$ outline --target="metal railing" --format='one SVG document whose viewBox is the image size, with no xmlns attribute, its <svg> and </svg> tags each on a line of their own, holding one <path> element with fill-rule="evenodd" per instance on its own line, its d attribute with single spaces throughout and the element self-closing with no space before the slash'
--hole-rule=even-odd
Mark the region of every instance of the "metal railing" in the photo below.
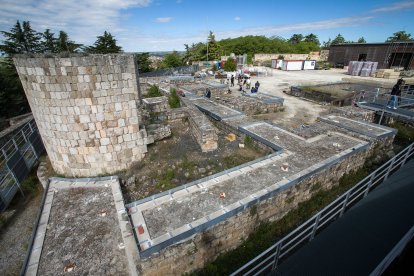
<svg viewBox="0 0 414 276">
<path fill-rule="evenodd" d="M 342 216 L 347 209 L 363 198 L 377 186 L 388 178 L 390 174 L 404 165 L 408 159 L 414 155 L 414 143 L 413 143 L 362 180 L 323 209 L 283 238 L 271 246 L 259 255 L 231 274 L 232 275 L 260 275 L 265 272 L 274 271 L 277 267 L 279 262 L 290 253 L 297 249 L 302 245 L 312 240 L 321 228 L 325 227 L 331 222 Z"/>
<path fill-rule="evenodd" d="M 31 168 L 36 164 L 40 155 L 44 149 L 42 145 L 38 146 L 41 141 L 34 119 L 29 121 L 29 122 L 22 126 L 20 130 L 0 148 L 0 211 L 5 210 L 19 189 L 22 194 L 21 184 L 22 180 L 26 177 Z"/>
<path fill-rule="evenodd" d="M 385 106 L 389 105 L 391 97 L 391 96 L 390 92 L 386 93 L 373 92 L 369 91 L 359 91 L 361 92 L 355 94 L 354 102 L 357 103 L 375 103 L 381 105 L 385 107 Z M 410 90 L 403 90 L 401 94 L 402 95 L 398 97 L 397 106 L 398 107 L 410 107 L 414 106 L 414 93 L 409 91 Z"/>
</svg>

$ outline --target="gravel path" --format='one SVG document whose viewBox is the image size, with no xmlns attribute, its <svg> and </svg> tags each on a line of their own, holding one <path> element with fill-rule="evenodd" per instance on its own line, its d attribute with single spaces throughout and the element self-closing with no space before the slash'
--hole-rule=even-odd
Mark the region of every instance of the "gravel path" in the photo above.
<svg viewBox="0 0 414 276">
<path fill-rule="evenodd" d="M 0 229 L 0 275 L 19 275 L 25 258 L 33 228 L 33 224 L 35 223 L 40 205 L 42 196 L 42 191 L 23 206 L 24 210 L 17 211 L 12 220 L 5 229 Z"/>
</svg>

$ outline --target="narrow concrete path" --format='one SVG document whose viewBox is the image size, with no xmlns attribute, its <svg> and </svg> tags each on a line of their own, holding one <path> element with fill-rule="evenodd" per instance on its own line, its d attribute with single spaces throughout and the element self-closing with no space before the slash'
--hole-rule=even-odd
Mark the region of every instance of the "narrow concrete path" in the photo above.
<svg viewBox="0 0 414 276">
<path fill-rule="evenodd" d="M 306 245 L 279 266 L 276 275 L 369 275 L 414 224 L 414 181 L 413 177 L 414 163 L 413 159 L 363 200 L 356 205 L 340 219 L 321 232 L 312 242 Z"/>
</svg>

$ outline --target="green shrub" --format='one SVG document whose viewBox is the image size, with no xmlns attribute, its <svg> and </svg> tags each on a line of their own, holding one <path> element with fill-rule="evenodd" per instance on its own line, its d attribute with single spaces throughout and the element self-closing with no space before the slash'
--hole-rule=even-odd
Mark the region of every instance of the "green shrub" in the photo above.
<svg viewBox="0 0 414 276">
<path fill-rule="evenodd" d="M 180 106 L 180 100 L 178 95 L 176 89 L 171 89 L 170 91 L 170 95 L 168 99 L 169 105 L 172 108 L 179 108 Z"/>
<path fill-rule="evenodd" d="M 151 98 L 152 97 L 158 97 L 162 96 L 160 89 L 155 85 L 151 85 L 151 87 L 150 87 L 146 96 L 147 97 Z"/>
<path fill-rule="evenodd" d="M 253 141 L 251 137 L 249 136 L 245 136 L 244 141 L 245 146 L 249 148 L 252 148 L 253 146 Z"/>
</svg>

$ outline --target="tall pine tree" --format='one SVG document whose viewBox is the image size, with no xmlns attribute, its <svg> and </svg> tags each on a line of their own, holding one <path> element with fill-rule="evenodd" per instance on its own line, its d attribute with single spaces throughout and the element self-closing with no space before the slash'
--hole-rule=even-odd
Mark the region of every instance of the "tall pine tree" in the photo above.
<svg viewBox="0 0 414 276">
<path fill-rule="evenodd" d="M 84 50 L 91 53 L 101 54 L 118 53 L 122 51 L 122 48 L 116 44 L 116 39 L 108 32 L 106 30 L 102 36 L 98 36 L 96 41 L 93 46 L 88 47 Z"/>
<path fill-rule="evenodd" d="M 215 60 L 220 59 L 219 49 L 219 45 L 217 43 L 215 39 L 215 36 L 212 31 L 209 32 L 208 41 L 208 53 L 207 60 Z"/>
</svg>

